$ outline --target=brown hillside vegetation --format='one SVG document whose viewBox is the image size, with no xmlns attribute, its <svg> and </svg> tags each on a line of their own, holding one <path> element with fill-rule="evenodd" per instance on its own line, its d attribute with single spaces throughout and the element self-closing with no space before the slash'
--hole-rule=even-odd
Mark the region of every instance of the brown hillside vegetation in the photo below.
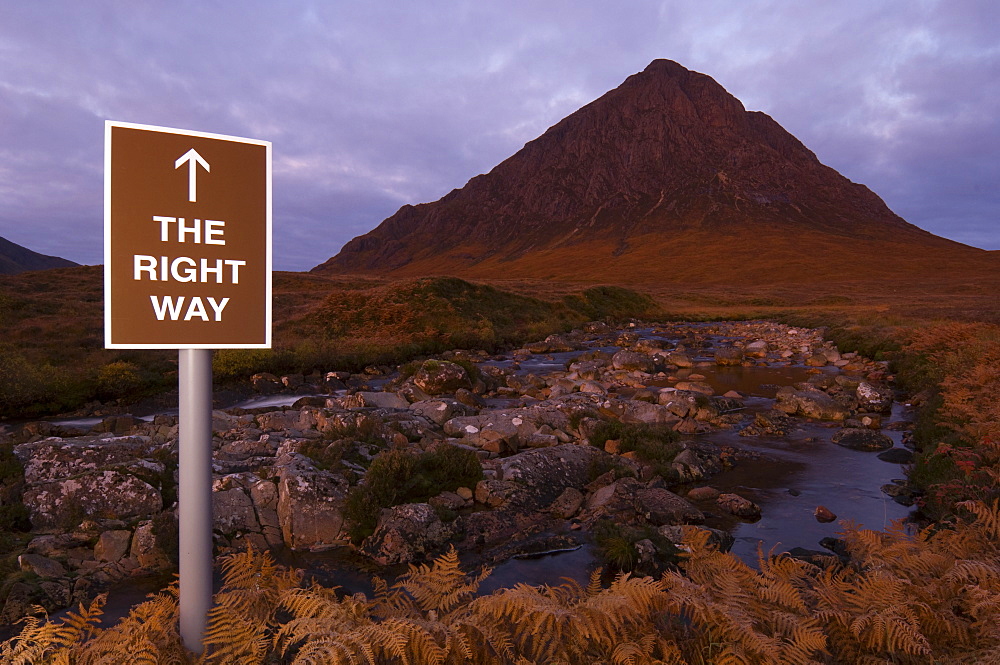
<svg viewBox="0 0 1000 665">
<path fill-rule="evenodd" d="M 850 320 L 854 326 L 921 326 L 944 320 L 1000 323 L 1000 272 L 965 270 L 929 271 L 918 278 L 873 279 L 860 272 L 799 283 L 753 284 L 749 279 L 728 283 L 693 277 L 677 281 L 651 279 L 645 282 L 624 273 L 598 287 L 593 282 L 511 279 L 470 282 L 451 278 L 400 278 L 306 273 L 274 273 L 275 349 L 216 353 L 216 379 L 243 381 L 257 371 L 300 372 L 360 369 L 371 363 L 404 362 L 416 356 L 456 347 L 497 348 L 532 341 L 593 319 L 658 318 L 707 320 L 733 318 L 805 318 L 815 326 Z M 176 354 L 164 351 L 104 350 L 102 323 L 102 272 L 97 265 L 0 276 L 0 416 L 25 418 L 74 409 L 93 399 L 134 398 L 174 386 Z M 677 271 L 709 271 L 693 259 L 676 265 Z"/>
<path fill-rule="evenodd" d="M 615 89 L 573 113 L 492 170 L 433 203 L 404 207 L 374 230 L 347 243 L 339 254 L 313 270 L 323 273 L 377 273 L 398 276 L 453 275 L 475 279 L 527 278 L 635 284 L 654 283 L 773 284 L 830 280 L 909 279 L 954 273 L 998 272 L 1000 261 L 994 254 L 937 237 L 899 219 L 876 194 L 822 164 L 811 151 L 764 113 L 746 111 L 740 102 L 709 77 L 659 59 Z"/>
</svg>

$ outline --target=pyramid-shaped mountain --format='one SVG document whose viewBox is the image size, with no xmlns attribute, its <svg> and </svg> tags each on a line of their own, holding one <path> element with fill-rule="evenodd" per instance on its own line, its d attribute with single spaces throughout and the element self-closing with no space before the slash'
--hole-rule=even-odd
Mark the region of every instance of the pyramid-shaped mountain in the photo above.
<svg viewBox="0 0 1000 665">
<path fill-rule="evenodd" d="M 631 282 L 696 280 L 769 282 L 824 278 L 898 277 L 928 269 L 927 260 L 942 269 L 995 260 L 982 251 L 934 236 L 897 217 L 876 194 L 822 164 L 810 150 L 763 112 L 750 112 L 713 79 L 668 60 L 657 60 L 618 87 L 564 119 L 488 173 L 432 203 L 403 207 L 372 231 L 347 243 L 339 254 L 313 270 L 324 272 L 372 272 L 402 275 L 448 274 L 482 278 L 546 278 Z"/>
</svg>

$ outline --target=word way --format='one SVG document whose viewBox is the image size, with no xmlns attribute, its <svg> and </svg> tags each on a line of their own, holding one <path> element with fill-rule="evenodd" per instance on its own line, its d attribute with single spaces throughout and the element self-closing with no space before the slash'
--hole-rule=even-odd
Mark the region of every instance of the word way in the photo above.
<svg viewBox="0 0 1000 665">
<path fill-rule="evenodd" d="M 169 317 L 173 322 L 178 320 L 184 307 L 186 296 L 175 297 L 171 296 L 163 296 L 162 300 L 157 296 L 151 294 L 150 299 L 157 319 L 162 321 Z M 195 296 L 190 298 L 186 313 L 182 320 L 187 321 L 198 318 L 204 321 L 211 321 L 201 296 Z M 231 298 L 226 297 L 217 302 L 214 297 L 205 297 L 214 313 L 214 321 L 218 322 L 222 321 L 222 313 Z"/>
</svg>

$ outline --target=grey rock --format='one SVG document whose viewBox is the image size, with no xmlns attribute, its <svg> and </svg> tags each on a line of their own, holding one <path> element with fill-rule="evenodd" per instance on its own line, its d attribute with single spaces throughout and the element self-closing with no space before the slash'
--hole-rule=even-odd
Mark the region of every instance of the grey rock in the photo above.
<svg viewBox="0 0 1000 665">
<path fill-rule="evenodd" d="M 461 365 L 442 360 L 426 360 L 412 377 L 415 385 L 429 395 L 438 395 L 444 393 L 453 393 L 460 388 L 470 389 L 472 384 L 467 372 Z"/>
<path fill-rule="evenodd" d="M 434 509 L 427 503 L 397 505 L 382 512 L 376 531 L 362 543 L 361 550 L 381 565 L 389 565 L 412 562 L 425 557 L 445 543 L 451 535 L 451 529 L 441 521 Z"/>
<path fill-rule="evenodd" d="M 867 381 L 860 381 L 856 389 L 856 395 L 859 406 L 862 410 L 869 410 L 878 413 L 890 413 L 892 408 L 893 398 L 893 394 L 891 389 L 884 385 L 875 384 Z"/>
<path fill-rule="evenodd" d="M 213 528 L 224 534 L 231 534 L 250 531 L 259 532 L 260 528 L 251 498 L 241 487 L 234 487 L 226 490 L 213 492 L 212 498 L 213 520 Z"/>
<path fill-rule="evenodd" d="M 892 448 L 894 444 L 890 437 L 877 431 L 864 428 L 844 428 L 833 435 L 832 441 L 837 444 L 851 449 L 868 451 L 877 450 L 886 450 Z"/>
<path fill-rule="evenodd" d="M 660 488 L 643 488 L 636 491 L 635 496 L 635 508 L 647 520 L 655 525 L 699 523 L 704 521 L 704 515 L 688 501 L 668 490 Z"/>
<path fill-rule="evenodd" d="M 130 556 L 136 560 L 140 566 L 150 569 L 165 569 L 170 567 L 171 563 L 162 543 L 157 535 L 152 520 L 147 520 L 137 525 L 132 541 Z"/>
<path fill-rule="evenodd" d="M 554 516 L 561 519 L 569 519 L 578 512 L 584 501 L 584 494 L 576 488 L 571 487 L 567 487 L 553 502 L 549 507 L 549 512 Z"/>
<path fill-rule="evenodd" d="M 348 481 L 342 476 L 326 471 L 316 470 L 312 463 L 301 455 L 289 454 L 284 459 L 285 463 L 278 467 L 278 494 L 277 511 L 285 543 L 291 549 L 303 549 L 325 547 L 342 543 L 341 534 L 343 527 L 343 506 L 349 486 Z"/>
<path fill-rule="evenodd" d="M 97 561 L 113 562 L 117 562 L 128 554 L 132 536 L 132 532 L 127 530 L 109 530 L 101 533 L 94 547 L 94 556 Z"/>
<path fill-rule="evenodd" d="M 650 373 L 655 371 L 655 364 L 652 358 L 648 354 L 627 350 L 616 352 L 612 359 L 612 364 L 615 369 L 632 371 L 636 370 Z"/>
<path fill-rule="evenodd" d="M 741 365 L 744 357 L 744 350 L 738 347 L 720 347 L 715 350 L 714 358 L 717 365 L 730 366 Z"/>
<path fill-rule="evenodd" d="M 64 566 L 56 560 L 36 554 L 25 553 L 18 556 L 18 564 L 21 570 L 33 573 L 43 578 L 60 578 L 65 576 L 67 572 Z"/>
<path fill-rule="evenodd" d="M 761 510 L 759 506 L 753 502 L 739 495 L 731 493 L 726 493 L 719 496 L 716 501 L 717 505 L 722 509 L 736 516 L 748 519 L 758 519 L 761 515 Z"/>
<path fill-rule="evenodd" d="M 849 415 L 848 409 L 826 393 L 818 390 L 796 390 L 792 387 L 784 386 L 777 391 L 777 402 L 774 408 L 791 415 L 798 415 L 815 419 L 836 421 L 843 420 Z"/>
</svg>

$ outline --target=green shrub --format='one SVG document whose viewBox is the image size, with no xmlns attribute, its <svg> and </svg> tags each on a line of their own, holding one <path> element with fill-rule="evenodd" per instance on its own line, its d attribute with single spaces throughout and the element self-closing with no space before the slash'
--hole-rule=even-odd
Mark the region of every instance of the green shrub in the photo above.
<svg viewBox="0 0 1000 665">
<path fill-rule="evenodd" d="M 673 474 L 670 464 L 681 448 L 677 443 L 680 435 L 665 425 L 640 423 L 623 423 L 619 421 L 605 420 L 598 424 L 590 438 L 591 445 L 604 449 L 607 440 L 619 440 L 621 452 L 634 452 L 641 461 L 652 464 L 656 472 L 664 478 L 670 478 Z"/>
<path fill-rule="evenodd" d="M 631 537 L 626 531 L 625 527 L 611 520 L 602 520 L 595 525 L 594 536 L 601 558 L 615 569 L 622 571 L 632 571 L 638 561 L 638 552 Z"/>
<path fill-rule="evenodd" d="M 365 475 L 363 484 L 352 487 L 347 496 L 344 514 L 351 524 L 348 531 L 353 541 L 358 542 L 373 533 L 382 509 L 401 504 L 423 502 L 443 491 L 452 491 L 462 486 L 473 487 L 483 478 L 482 470 L 475 452 L 455 446 L 444 444 L 432 451 L 416 454 L 399 448 L 383 452 L 374 459 Z"/>
<path fill-rule="evenodd" d="M 636 543 L 642 540 L 650 540 L 659 554 L 657 570 L 643 570 L 644 575 L 661 572 L 663 566 L 675 566 L 680 560 L 680 550 L 668 539 L 659 533 L 657 529 L 649 525 L 624 525 L 612 520 L 605 519 L 595 523 L 594 536 L 601 558 L 614 569 L 625 572 L 636 571 L 639 559 Z"/>
<path fill-rule="evenodd" d="M 634 470 L 619 461 L 617 457 L 605 456 L 600 456 L 593 459 L 588 466 L 588 480 L 591 482 L 608 472 L 613 471 L 615 480 L 625 477 L 635 477 L 636 475 Z"/>
<path fill-rule="evenodd" d="M 218 381 L 222 382 L 238 380 L 243 381 L 247 380 L 253 375 L 260 372 L 276 371 L 280 373 L 281 369 L 280 355 L 270 349 L 219 349 L 214 352 L 212 360 L 213 378 Z"/>
<path fill-rule="evenodd" d="M 117 399 L 140 391 L 144 386 L 145 381 L 140 373 L 140 368 L 133 363 L 125 361 L 116 361 L 104 365 L 98 370 L 97 379 L 98 397 L 103 400 Z"/>
</svg>

